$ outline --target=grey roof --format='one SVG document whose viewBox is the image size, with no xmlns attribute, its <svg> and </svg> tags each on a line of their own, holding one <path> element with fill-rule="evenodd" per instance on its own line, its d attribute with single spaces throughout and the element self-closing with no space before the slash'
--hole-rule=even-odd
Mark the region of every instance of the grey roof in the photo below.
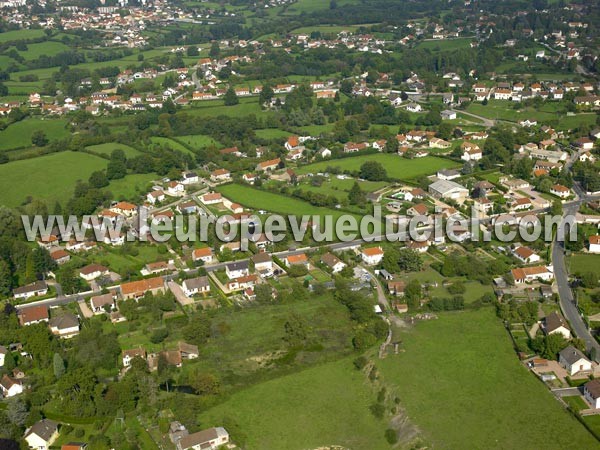
<svg viewBox="0 0 600 450">
<path fill-rule="evenodd" d="M 261 263 L 273 261 L 271 255 L 266 252 L 261 252 L 256 254 L 251 258 L 254 263 Z"/>
<path fill-rule="evenodd" d="M 429 185 L 429 189 L 431 189 L 442 194 L 453 191 L 453 190 L 458 189 L 469 192 L 465 187 L 455 182 L 447 180 L 439 180 Z"/>
<path fill-rule="evenodd" d="M 249 269 L 249 263 L 246 259 L 242 261 L 238 261 L 229 263 L 226 266 L 227 270 L 232 271 L 242 270 L 246 270 Z"/>
<path fill-rule="evenodd" d="M 200 289 L 209 286 L 209 281 L 207 276 L 203 276 L 199 277 L 185 280 L 184 282 L 188 289 Z"/>
<path fill-rule="evenodd" d="M 34 292 L 42 290 L 47 289 L 47 285 L 45 281 L 36 281 L 36 282 L 20 287 L 14 289 L 13 292 L 14 295 L 23 294 L 30 292 Z"/>
<path fill-rule="evenodd" d="M 112 305 L 114 304 L 114 300 L 112 294 L 109 293 L 101 295 L 95 296 L 91 298 L 91 303 L 94 308 L 101 308 L 106 305 Z"/>
<path fill-rule="evenodd" d="M 60 330 L 79 326 L 79 319 L 74 315 L 70 313 L 66 313 L 66 314 L 52 318 L 49 323 L 51 327 L 55 327 Z"/>
<path fill-rule="evenodd" d="M 559 353 L 560 357 L 566 361 L 570 365 L 571 365 L 582 359 L 588 360 L 583 353 L 579 350 L 571 345 L 570 345 L 564 349 Z"/>
<path fill-rule="evenodd" d="M 229 435 L 223 427 L 213 428 L 215 427 L 197 432 L 184 437 L 178 442 L 177 447 L 182 450 L 191 448 L 195 446 L 200 446 L 200 447 L 204 444 L 217 439 L 217 438 Z"/>
<path fill-rule="evenodd" d="M 43 419 L 32 425 L 26 433 L 24 437 L 26 437 L 32 434 L 35 434 L 47 442 L 58 429 L 58 423 L 49 419 Z"/>
<path fill-rule="evenodd" d="M 600 398 L 600 379 L 595 379 L 585 384 L 584 388 L 588 391 L 593 399 L 597 399 Z"/>
<path fill-rule="evenodd" d="M 343 261 L 340 260 L 340 259 L 331 253 L 326 253 L 321 256 L 321 261 L 329 267 L 332 268 L 337 264 Z"/>
<path fill-rule="evenodd" d="M 0 346 L 0 354 L 7 354 L 8 352 L 7 348 L 1 345 Z"/>
</svg>

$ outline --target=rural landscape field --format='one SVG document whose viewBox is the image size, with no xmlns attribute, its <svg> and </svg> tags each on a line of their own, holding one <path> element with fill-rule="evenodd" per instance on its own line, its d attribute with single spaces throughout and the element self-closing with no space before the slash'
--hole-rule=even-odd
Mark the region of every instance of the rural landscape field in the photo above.
<svg viewBox="0 0 600 450">
<path fill-rule="evenodd" d="M 44 1 L 0 1 L 0 450 L 221 450 L 596 449 L 600 438 L 600 4 L 591 1 L 329 0 Z"/>
</svg>

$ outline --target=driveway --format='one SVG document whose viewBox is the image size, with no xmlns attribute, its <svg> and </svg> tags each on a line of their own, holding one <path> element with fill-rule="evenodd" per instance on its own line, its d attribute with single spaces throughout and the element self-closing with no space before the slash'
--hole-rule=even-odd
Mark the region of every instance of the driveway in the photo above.
<svg viewBox="0 0 600 450">
<path fill-rule="evenodd" d="M 188 298 L 183 291 L 182 287 L 178 284 L 173 281 L 169 281 L 167 284 L 170 290 L 174 295 L 179 303 L 183 306 L 189 305 L 194 303 L 193 299 Z"/>
</svg>

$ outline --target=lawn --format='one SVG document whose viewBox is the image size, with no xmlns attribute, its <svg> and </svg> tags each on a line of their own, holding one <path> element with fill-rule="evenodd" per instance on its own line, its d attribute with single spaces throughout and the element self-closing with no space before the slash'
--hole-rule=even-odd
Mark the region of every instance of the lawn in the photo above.
<svg viewBox="0 0 600 450">
<path fill-rule="evenodd" d="M 396 155 L 379 153 L 324 161 L 311 164 L 298 168 L 297 172 L 300 174 L 324 172 L 327 167 L 338 167 L 343 170 L 354 171 L 358 171 L 363 163 L 367 161 L 375 161 L 379 162 L 386 168 L 388 176 L 392 178 L 408 180 L 416 178 L 423 175 L 429 175 L 435 173 L 439 170 L 445 168 L 447 169 L 459 167 L 458 163 L 442 158 L 429 156 L 421 158 L 411 159 L 407 159 Z"/>
<path fill-rule="evenodd" d="M 310 191 L 315 193 L 319 193 L 336 197 L 339 201 L 348 200 L 348 194 L 355 182 L 358 182 L 362 191 L 367 192 L 372 192 L 382 188 L 389 184 L 385 182 L 358 181 L 354 179 L 350 179 L 340 180 L 334 177 L 330 177 L 330 180 L 326 181 L 325 180 L 321 186 L 314 186 L 309 183 L 301 183 L 296 187 L 304 191 Z"/>
<path fill-rule="evenodd" d="M 169 138 L 163 137 L 151 137 L 151 142 L 162 145 L 176 151 L 193 155 L 192 151 L 180 143 Z"/>
<path fill-rule="evenodd" d="M 223 195 L 231 200 L 240 204 L 248 208 L 259 210 L 263 209 L 275 213 L 291 215 L 315 215 L 323 217 L 329 215 L 337 218 L 345 213 L 340 211 L 327 208 L 314 206 L 307 202 L 280 194 L 264 191 L 239 184 L 229 184 L 218 187 L 217 189 Z"/>
<path fill-rule="evenodd" d="M 218 145 L 218 142 L 211 137 L 206 135 L 188 135 L 184 136 L 178 136 L 174 138 L 179 141 L 196 149 L 213 145 Z"/>
<path fill-rule="evenodd" d="M 119 143 L 106 143 L 86 147 L 86 149 L 94 153 L 102 155 L 110 156 L 113 150 L 119 149 L 122 150 L 127 158 L 131 158 L 142 154 L 136 149 L 127 145 Z"/>
<path fill-rule="evenodd" d="M 0 203 L 12 207 L 18 206 L 24 202 L 27 196 L 46 201 L 51 208 L 56 200 L 66 202 L 72 195 L 76 180 L 87 181 L 91 173 L 106 167 L 107 161 L 99 157 L 84 153 L 70 152 L 61 152 L 31 159 L 15 161 L 0 166 L 0 191 L 4 193 L 0 199 Z"/>
<path fill-rule="evenodd" d="M 52 119 L 30 118 L 15 123 L 0 132 L 0 151 L 28 147 L 32 146 L 31 137 L 34 131 L 41 130 L 45 132 L 46 136 L 50 141 L 67 138 L 70 132 L 65 128 L 67 121 L 64 119 Z"/>
<path fill-rule="evenodd" d="M 569 272 L 573 274 L 581 274 L 587 272 L 594 272 L 600 279 L 600 254 L 586 254 L 580 253 L 578 254 L 573 254 L 569 259 Z"/>
<path fill-rule="evenodd" d="M 22 57 L 26 60 L 33 60 L 39 58 L 41 55 L 50 57 L 62 52 L 70 50 L 71 48 L 61 42 L 53 41 L 47 41 L 42 43 L 28 44 L 27 46 L 27 50 L 19 52 Z"/>
<path fill-rule="evenodd" d="M 148 174 L 132 174 L 128 175 L 124 178 L 116 180 L 112 180 L 107 188 L 113 195 L 113 199 L 118 200 L 122 200 L 139 201 L 139 196 L 148 193 L 147 188 L 151 181 L 157 179 L 158 175 L 155 173 L 150 173 Z"/>
<path fill-rule="evenodd" d="M 272 111 L 262 111 L 257 98 L 247 97 L 239 99 L 239 104 L 232 106 L 225 106 L 223 100 L 216 100 L 200 101 L 196 102 L 188 112 L 189 115 L 201 117 L 214 117 L 222 115 L 233 117 L 244 117 L 252 114 L 265 116 L 274 114 Z"/>
<path fill-rule="evenodd" d="M 548 390 L 520 364 L 513 350 L 507 333 L 491 307 L 477 310 L 440 314 L 438 319 L 419 323 L 411 330 L 398 333 L 405 351 L 376 363 L 387 383 L 394 386 L 411 421 L 419 427 L 433 448 L 499 448 L 538 448 L 551 449 L 574 448 L 595 448 L 597 441 L 559 405 Z"/>
<path fill-rule="evenodd" d="M 353 32 L 360 27 L 356 25 L 347 25 L 343 26 L 335 25 L 320 25 L 316 26 L 309 26 L 305 27 L 297 28 L 290 32 L 295 35 L 300 34 L 307 34 L 309 35 L 314 32 L 319 32 L 324 35 L 334 34 L 336 35 L 343 31 L 349 32 Z"/>
<path fill-rule="evenodd" d="M 589 409 L 590 407 L 582 397 L 578 395 L 574 396 L 570 396 L 564 397 L 561 398 L 575 411 L 579 411 L 585 409 Z"/>
<path fill-rule="evenodd" d="M 4 32 L 0 33 L 0 43 L 5 43 L 5 42 L 22 40 L 29 39 L 33 39 L 38 38 L 44 36 L 44 30 L 40 29 L 23 29 L 17 30 Z"/>
<path fill-rule="evenodd" d="M 367 449 L 374 450 L 391 448 L 384 438 L 385 424 L 370 413 L 368 406 L 374 402 L 373 395 L 366 385 L 364 375 L 354 369 L 350 359 L 344 359 L 339 361 L 322 365 L 260 384 L 234 394 L 225 402 L 202 413 L 200 419 L 204 426 L 219 426 L 225 417 L 231 417 L 237 422 L 247 437 L 245 448 L 268 450 L 299 450 L 312 449 L 323 446 L 337 445 L 350 449 Z"/>
</svg>

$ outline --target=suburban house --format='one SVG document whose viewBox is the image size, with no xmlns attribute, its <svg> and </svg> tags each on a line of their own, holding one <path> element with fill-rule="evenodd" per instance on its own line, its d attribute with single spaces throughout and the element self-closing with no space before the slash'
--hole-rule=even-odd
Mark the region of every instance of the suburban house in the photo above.
<svg viewBox="0 0 600 450">
<path fill-rule="evenodd" d="M 212 263 L 214 258 L 213 255 L 212 249 L 209 247 L 205 247 L 201 248 L 198 248 L 193 250 L 192 255 L 192 259 L 195 263 L 197 261 L 201 261 L 207 264 Z"/>
<path fill-rule="evenodd" d="M 443 169 L 438 171 L 436 175 L 438 179 L 443 180 L 452 180 L 461 177 L 461 175 L 460 171 L 453 169 Z"/>
<path fill-rule="evenodd" d="M 571 333 L 564 320 L 558 313 L 554 311 L 546 316 L 543 322 L 542 327 L 544 332 L 548 335 L 556 333 L 560 333 L 567 340 L 571 338 Z"/>
<path fill-rule="evenodd" d="M 189 279 L 184 280 L 182 284 L 183 291 L 187 297 L 191 297 L 197 294 L 205 294 L 210 292 L 210 284 L 207 276 L 203 276 L 195 278 Z"/>
<path fill-rule="evenodd" d="M 420 203 L 415 205 L 414 205 L 407 209 L 407 215 L 412 216 L 424 216 L 428 214 L 428 207 L 424 203 Z"/>
<path fill-rule="evenodd" d="M 589 248 L 588 248 L 590 253 L 600 253 L 600 235 L 593 235 L 589 237 Z"/>
<path fill-rule="evenodd" d="M 60 265 L 64 264 L 70 260 L 70 254 L 65 251 L 65 250 L 61 248 L 57 248 L 57 249 L 50 252 L 50 255 L 53 260 L 59 265 Z"/>
<path fill-rule="evenodd" d="M 142 359 L 146 360 L 147 355 L 145 349 L 141 348 L 136 349 L 124 350 L 122 353 L 122 361 L 123 367 L 129 367 L 134 358 L 138 357 Z"/>
<path fill-rule="evenodd" d="M 229 170 L 225 169 L 218 169 L 211 172 L 210 178 L 212 182 L 219 182 L 230 181 L 231 179 L 231 175 Z"/>
<path fill-rule="evenodd" d="M 130 299 L 134 299 L 136 300 L 142 297 L 148 292 L 153 293 L 151 294 L 165 293 L 164 281 L 161 276 L 152 278 L 136 281 L 121 284 L 120 287 L 122 296 L 124 300 Z"/>
<path fill-rule="evenodd" d="M 223 427 L 216 427 L 183 436 L 177 441 L 176 446 L 177 450 L 215 450 L 225 445 L 229 442 L 229 434 Z"/>
<path fill-rule="evenodd" d="M 167 191 L 168 195 L 173 196 L 180 196 L 184 194 L 185 192 L 185 187 L 182 183 L 175 181 L 170 181 L 167 186 Z"/>
<path fill-rule="evenodd" d="M 513 255 L 523 263 L 528 264 L 538 262 L 542 259 L 532 250 L 526 246 L 519 246 L 513 250 Z"/>
<path fill-rule="evenodd" d="M 550 193 L 559 197 L 562 199 L 568 198 L 570 196 L 570 192 L 569 188 L 559 184 L 554 184 L 550 189 Z"/>
<path fill-rule="evenodd" d="M 48 287 L 45 281 L 36 281 L 36 282 L 20 287 L 14 289 L 13 294 L 15 299 L 27 299 L 34 296 L 42 296 L 48 294 Z"/>
<path fill-rule="evenodd" d="M 584 385 L 584 397 L 589 404 L 590 404 L 593 409 L 600 409 L 600 379 L 595 379 L 588 382 Z"/>
<path fill-rule="evenodd" d="M 461 159 L 465 161 L 474 161 L 482 159 L 482 152 L 480 148 L 475 144 L 468 142 L 464 142 L 461 146 L 462 152 Z"/>
<path fill-rule="evenodd" d="M 205 194 L 200 197 L 203 204 L 208 205 L 217 204 L 222 202 L 222 197 L 221 193 L 211 192 Z"/>
<path fill-rule="evenodd" d="M 197 359 L 199 356 L 199 351 L 197 346 L 180 341 L 178 343 L 178 350 L 182 359 L 188 359 L 186 360 Z"/>
<path fill-rule="evenodd" d="M 70 338 L 78 334 L 80 326 L 78 317 L 70 313 L 66 313 L 63 315 L 54 317 L 49 321 L 50 330 L 53 334 L 58 336 L 62 338 Z"/>
<path fill-rule="evenodd" d="M 152 204 L 159 203 L 165 200 L 166 197 L 164 191 L 160 189 L 158 189 L 152 191 L 147 194 L 146 198 L 148 202 Z"/>
<path fill-rule="evenodd" d="M 238 278 L 249 275 L 249 261 L 238 261 L 236 262 L 231 262 L 227 264 L 225 268 L 227 276 L 230 280 Z"/>
<path fill-rule="evenodd" d="M 34 306 L 22 309 L 18 311 L 19 323 L 23 326 L 35 324 L 49 321 L 49 311 L 47 305 L 42 305 L 38 306 Z"/>
<path fill-rule="evenodd" d="M 571 345 L 559 352 L 559 364 L 566 369 L 569 375 L 571 376 L 581 372 L 588 372 L 592 370 L 592 364 L 581 351 Z"/>
<path fill-rule="evenodd" d="M 361 251 L 361 258 L 364 263 L 368 265 L 376 265 L 380 263 L 383 258 L 384 254 L 383 250 L 379 247 L 373 247 L 369 248 L 366 248 Z"/>
<path fill-rule="evenodd" d="M 289 136 L 284 146 L 288 152 L 293 150 L 299 147 L 301 145 L 300 144 L 298 136 Z"/>
<path fill-rule="evenodd" d="M 533 267 L 529 267 L 512 269 L 511 271 L 515 284 L 519 284 L 533 281 L 537 280 L 544 281 L 551 281 L 554 277 L 553 271 L 551 270 L 551 266 L 535 266 Z"/>
<path fill-rule="evenodd" d="M 434 197 L 439 199 L 442 198 L 451 199 L 461 203 L 468 197 L 469 190 L 463 186 L 453 181 L 443 180 L 439 180 L 428 186 L 428 190 L 430 194 Z"/>
<path fill-rule="evenodd" d="M 265 161 L 258 163 L 255 169 L 257 171 L 269 171 L 276 170 L 279 166 L 281 162 L 281 158 L 276 158 L 271 160 Z"/>
<path fill-rule="evenodd" d="M 37 450 L 48 450 L 50 447 L 59 436 L 58 423 L 48 419 L 42 419 L 27 429 L 24 435 L 24 438 L 30 448 Z"/>
<path fill-rule="evenodd" d="M 308 258 L 305 253 L 299 253 L 301 254 L 290 255 L 283 258 L 283 261 L 286 266 L 290 267 L 296 265 L 303 265 L 307 267 L 308 269 L 309 265 L 309 261 Z"/>
<path fill-rule="evenodd" d="M 387 282 L 387 287 L 390 294 L 396 296 L 400 296 L 398 297 L 404 296 L 405 292 L 406 284 L 403 280 L 391 280 Z"/>
<path fill-rule="evenodd" d="M 109 275 L 109 269 L 104 266 L 97 264 L 90 264 L 85 266 L 79 270 L 79 276 L 88 282 L 93 280 L 99 277 Z"/>
<path fill-rule="evenodd" d="M 199 178 L 196 172 L 184 172 L 182 178 L 182 183 L 187 185 L 190 184 L 195 184 L 199 182 Z"/>
<path fill-rule="evenodd" d="M 21 381 L 17 379 L 13 378 L 6 374 L 4 374 L 0 380 L 0 389 L 3 397 L 8 398 L 18 395 L 22 393 L 24 389 L 24 387 Z"/>
<path fill-rule="evenodd" d="M 321 255 L 321 262 L 327 266 L 334 274 L 339 272 L 343 270 L 347 265 L 336 256 L 329 252 Z"/>
<path fill-rule="evenodd" d="M 271 255 L 265 252 L 260 252 L 252 256 L 251 260 L 254 265 L 255 270 L 258 272 L 269 272 L 273 270 L 273 261 Z"/>
<path fill-rule="evenodd" d="M 121 201 L 112 206 L 110 210 L 118 214 L 125 215 L 123 216 L 130 217 L 137 213 L 137 206 L 131 203 L 127 202 Z"/>
<path fill-rule="evenodd" d="M 90 305 L 92 310 L 95 314 L 100 314 L 104 313 L 109 307 L 111 311 L 115 309 L 115 304 L 113 296 L 110 292 L 106 294 L 91 297 L 90 301 Z"/>
</svg>

